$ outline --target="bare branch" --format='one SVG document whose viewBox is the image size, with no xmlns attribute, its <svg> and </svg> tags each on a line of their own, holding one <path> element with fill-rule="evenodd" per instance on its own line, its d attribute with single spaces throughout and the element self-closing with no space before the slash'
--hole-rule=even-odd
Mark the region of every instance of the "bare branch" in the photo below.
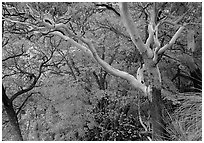
<svg viewBox="0 0 204 143">
<path fill-rule="evenodd" d="M 74 79 L 76 80 L 77 78 L 74 72 L 73 68 L 66 57 L 66 55 L 64 55 L 64 53 L 62 51 L 58 50 L 58 52 L 66 62 L 71 72 L 70 72 Z"/>
<path fill-rule="evenodd" d="M 153 41 L 153 33 L 154 35 L 153 25 L 151 24 L 148 25 L 148 30 L 149 34 L 148 39 L 146 41 L 146 45 L 148 48 Z"/>
<path fill-rule="evenodd" d="M 114 9 L 111 5 L 105 4 L 96 4 L 96 6 L 103 6 L 107 8 L 109 10 L 113 11 L 116 15 L 120 17 L 120 13 L 115 10 L 117 9 Z"/>
<path fill-rule="evenodd" d="M 117 76 L 129 81 L 133 86 L 140 89 L 144 92 L 146 92 L 146 86 L 141 83 L 133 76 L 126 72 L 122 71 L 119 70 L 114 68 L 107 63 L 101 59 L 97 53 L 97 52 L 93 45 L 89 40 L 82 38 L 77 38 L 88 45 L 89 49 L 82 45 L 78 43 L 72 39 L 67 36 L 63 35 L 62 33 L 58 31 L 55 31 L 51 33 L 59 36 L 65 40 L 69 42 L 73 45 L 80 49 L 93 58 L 109 73 L 115 76 Z"/>
<path fill-rule="evenodd" d="M 138 81 L 135 77 L 126 72 L 122 71 L 119 70 L 114 68 L 100 58 L 98 54 L 91 41 L 88 40 L 84 38 L 79 37 L 76 35 L 72 34 L 65 24 L 61 23 L 59 24 L 55 24 L 54 28 L 53 26 L 46 23 L 45 23 L 44 27 L 45 26 L 49 28 L 53 28 L 53 31 L 52 31 L 48 33 L 56 35 L 62 38 L 66 41 L 70 42 L 70 43 L 83 51 L 88 55 L 95 59 L 106 71 L 115 76 L 117 76 L 129 81 L 133 86 L 140 89 L 144 92 L 146 92 L 146 86 Z M 133 37 L 134 40 L 137 45 L 141 50 L 142 54 L 145 50 L 146 52 L 145 46 L 140 37 L 136 34 L 134 34 Z M 80 44 L 71 38 L 70 37 L 76 38 L 80 40 L 84 43 L 89 47 L 89 49 L 81 44 Z M 127 13 L 127 10 L 121 10 L 123 11 Z M 133 28 L 135 32 L 134 26 L 130 28 L 132 29 Z M 132 22 L 131 24 L 133 24 Z M 129 24 L 129 21 L 128 22 Z M 129 28 L 129 25 L 128 26 Z"/>
<path fill-rule="evenodd" d="M 129 13 L 128 11 L 128 7 L 127 3 L 121 3 L 120 5 L 121 15 L 123 22 L 127 30 L 130 35 L 133 42 L 140 52 L 141 53 L 142 53 L 146 51 L 146 47 L 143 41 L 142 42 L 140 35 L 139 37 L 139 33 L 132 18 L 131 18 Z"/>
<path fill-rule="evenodd" d="M 109 73 L 115 76 L 121 77 L 122 78 L 130 82 L 130 84 L 131 84 L 135 87 L 140 89 L 144 92 L 146 92 L 146 86 L 141 83 L 133 76 L 126 72 L 122 71 L 119 70 L 114 68 L 104 61 L 99 57 L 96 50 L 93 45 L 90 41 L 86 39 L 82 39 L 83 42 L 87 44 L 93 55 L 97 62 Z"/>
<path fill-rule="evenodd" d="M 2 101 L 5 107 L 6 106 L 9 106 L 13 103 L 11 101 L 8 97 L 6 93 L 6 90 L 3 84 L 2 85 Z"/>
<path fill-rule="evenodd" d="M 50 33 L 58 36 L 62 38 L 66 41 L 70 42 L 70 43 L 78 48 L 83 51 L 88 55 L 92 57 L 93 57 L 92 52 L 84 46 L 78 43 L 72 39 L 65 35 L 61 32 L 57 31 L 54 31 Z"/>
<path fill-rule="evenodd" d="M 20 54 L 15 55 L 7 57 L 8 58 L 2 59 L 2 63 L 3 62 L 10 59 L 22 56 L 24 53 L 20 53 Z"/>
<path fill-rule="evenodd" d="M 100 86 L 100 81 L 98 76 L 94 70 L 93 73 L 93 74 L 95 78 L 98 85 Z"/>
<path fill-rule="evenodd" d="M 18 111 L 16 112 L 17 116 L 22 109 L 25 104 L 29 98 L 30 97 L 35 93 L 30 93 L 32 94 L 28 95 L 21 105 L 18 109 Z"/>
<path fill-rule="evenodd" d="M 24 22 L 19 21 L 10 19 L 8 18 L 2 17 L 2 20 L 8 21 L 14 23 L 20 24 L 28 26 L 33 26 L 31 27 L 29 28 L 33 28 L 32 27 L 38 28 L 37 26 L 30 23 Z"/>
<path fill-rule="evenodd" d="M 19 71 L 19 73 L 15 71 L 14 73 L 8 74 L 3 75 L 2 78 L 3 79 L 7 77 L 9 77 L 20 73 Z"/>
<path fill-rule="evenodd" d="M 33 82 L 30 86 L 25 89 L 23 89 L 14 94 L 10 99 L 12 101 L 18 97 L 18 96 L 23 94 L 33 89 L 34 88 L 36 83 L 37 83 L 38 79 L 35 77 Z"/>
<path fill-rule="evenodd" d="M 185 27 L 183 26 L 181 26 L 177 31 L 169 42 L 169 43 L 163 46 L 158 52 L 158 54 L 160 54 L 164 52 L 165 52 L 165 50 L 172 46 L 180 35 L 183 30 Z"/>
<path fill-rule="evenodd" d="M 177 25 L 178 27 L 178 23 L 191 11 L 192 11 L 193 8 L 189 8 L 185 13 L 176 19 L 171 21 L 167 20 L 165 20 L 161 21 L 160 25 L 159 26 L 166 23 L 174 26 Z"/>
<path fill-rule="evenodd" d="M 6 38 L 6 39 L 2 41 L 2 47 L 6 46 L 8 44 L 9 40 L 9 38 Z M 3 32 L 2 31 L 2 33 L 3 33 Z"/>
<path fill-rule="evenodd" d="M 114 53 L 111 57 L 111 58 L 108 63 L 110 66 L 112 64 L 114 60 L 116 55 L 118 52 L 118 51 L 120 44 L 119 44 L 115 46 Z"/>
<path fill-rule="evenodd" d="M 138 101 L 138 113 L 139 121 L 143 128 L 144 128 L 145 132 L 148 132 L 148 130 L 144 123 L 143 123 L 141 115 L 140 104 L 140 98 Z M 153 140 L 148 136 L 147 137 L 149 141 L 151 141 Z"/>
<path fill-rule="evenodd" d="M 38 72 L 40 73 L 37 75 L 37 76 L 32 73 L 30 73 L 21 69 L 17 66 L 17 65 L 16 63 L 16 68 L 23 73 L 26 74 L 31 75 L 29 76 L 33 77 L 33 81 L 28 87 L 17 92 L 9 99 L 12 101 L 18 97 L 19 96 L 33 89 L 35 86 L 43 71 L 42 70 L 42 69 L 47 62 L 50 61 L 53 55 L 53 52 L 50 57 L 45 61 L 40 64 Z"/>
<path fill-rule="evenodd" d="M 192 11 L 193 8 L 189 8 L 186 12 L 177 19 L 174 23 L 177 24 L 187 15 L 190 11 Z"/>
</svg>

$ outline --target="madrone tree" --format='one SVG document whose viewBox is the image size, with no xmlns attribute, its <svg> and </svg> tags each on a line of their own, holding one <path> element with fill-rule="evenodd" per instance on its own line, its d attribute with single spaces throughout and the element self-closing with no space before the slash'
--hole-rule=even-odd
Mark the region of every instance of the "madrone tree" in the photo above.
<svg viewBox="0 0 204 143">
<path fill-rule="evenodd" d="M 166 8 L 167 3 L 160 4 L 158 3 L 147 3 L 144 7 L 142 3 L 141 4 L 143 10 L 146 15 L 146 30 L 148 37 L 144 42 L 142 39 L 139 30 L 136 25 L 129 11 L 129 3 L 120 3 L 119 6 L 120 12 L 107 5 L 101 5 L 112 11 L 116 14 L 123 24 L 129 34 L 130 38 L 142 57 L 140 66 L 137 71 L 136 77 L 124 71 L 119 70 L 113 67 L 106 62 L 102 59 L 101 59 L 96 50 L 96 45 L 93 41 L 89 39 L 84 36 L 79 36 L 71 31 L 69 23 L 65 23 L 56 21 L 49 13 L 45 14 L 41 14 L 37 11 L 31 6 L 27 5 L 29 13 L 39 22 L 40 22 L 40 26 L 37 26 L 31 23 L 21 22 L 16 20 L 5 18 L 4 20 L 29 26 L 30 30 L 36 31 L 44 35 L 54 35 L 61 38 L 65 41 L 73 46 L 78 48 L 92 58 L 99 64 L 104 68 L 104 70 L 114 76 L 120 77 L 126 80 L 135 88 L 141 91 L 144 96 L 148 97 L 150 104 L 150 111 L 152 127 L 152 140 L 165 140 L 167 135 L 165 128 L 165 124 L 163 120 L 163 115 L 162 115 L 164 107 L 162 100 L 161 94 L 162 90 L 161 85 L 161 77 L 159 69 L 158 64 L 166 50 L 171 48 L 177 39 L 181 35 L 185 28 L 189 25 L 196 24 L 191 22 L 184 23 L 183 19 L 185 18 L 194 7 L 190 5 L 186 6 L 179 16 L 173 16 L 170 10 Z M 169 25 L 177 29 L 174 34 L 169 41 L 164 44 L 159 36 L 159 29 L 164 25 Z"/>
</svg>

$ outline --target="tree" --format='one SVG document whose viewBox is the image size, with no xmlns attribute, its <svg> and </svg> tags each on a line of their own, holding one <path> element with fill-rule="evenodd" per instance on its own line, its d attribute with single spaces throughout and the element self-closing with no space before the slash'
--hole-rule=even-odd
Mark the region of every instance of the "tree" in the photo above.
<svg viewBox="0 0 204 143">
<path fill-rule="evenodd" d="M 187 11 L 182 15 L 175 21 L 169 21 L 167 20 L 159 21 L 157 15 L 157 7 L 155 2 L 153 8 L 151 15 L 150 13 L 150 18 L 149 22 L 148 29 L 149 36 L 145 44 L 140 37 L 133 21 L 128 12 L 128 7 L 127 3 L 122 3 L 120 8 L 121 10 L 121 16 L 125 26 L 128 31 L 133 42 L 138 49 L 144 61 L 144 64 L 138 70 L 137 78 L 136 78 L 129 74 L 125 72 L 116 69 L 112 67 L 98 56 L 93 43 L 89 40 L 82 37 L 77 37 L 88 46 L 88 48 L 76 42 L 70 38 L 71 32 L 67 29 L 65 25 L 61 24 L 56 24 L 55 26 L 50 24 L 46 23 L 48 27 L 57 29 L 62 27 L 67 31 L 67 35 L 57 31 L 51 33 L 61 37 L 65 40 L 71 43 L 77 47 L 83 50 L 88 54 L 96 59 L 99 64 L 108 72 L 115 76 L 118 76 L 127 80 L 135 87 L 141 90 L 148 96 L 151 103 L 151 113 L 153 129 L 153 140 L 160 140 L 165 138 L 165 129 L 164 131 L 165 126 L 162 117 L 162 110 L 161 87 L 161 78 L 159 70 L 157 65 L 160 59 L 162 54 L 175 43 L 176 39 L 180 36 L 183 30 L 188 24 L 183 25 L 179 26 L 178 30 L 176 32 L 169 42 L 162 47 L 160 43 L 158 37 L 158 30 L 159 26 L 165 23 L 170 23 L 175 25 L 182 20 L 184 16 L 189 12 Z"/>
<path fill-rule="evenodd" d="M 25 34 L 28 33 L 27 29 L 23 29 L 23 27 L 14 25 L 8 21 L 3 21 L 3 49 L 2 47 L 3 54 L 3 75 L 2 80 L 3 78 L 2 91 L 2 101 L 4 105 L 5 112 L 7 113 L 9 122 L 11 123 L 12 128 L 12 132 L 11 132 L 13 136 L 12 140 L 24 140 L 19 126 L 19 122 L 18 117 L 29 98 L 34 94 L 28 92 L 32 91 L 36 86 L 39 86 L 42 79 L 42 74 L 46 74 L 45 68 L 52 67 L 56 65 L 53 59 L 53 55 L 58 45 L 52 45 L 52 41 L 49 41 L 49 39 L 38 39 L 39 41 L 35 43 L 25 38 Z M 24 5 L 16 3 L 10 3 L 15 5 L 15 7 L 12 7 L 10 11 L 8 6 L 4 5 L 3 16 L 8 17 L 16 17 L 20 16 L 21 20 L 25 20 L 27 16 L 25 12 L 19 12 Z M 45 49 L 50 46 L 52 46 L 52 48 Z M 41 46 L 44 48 L 36 49 Z M 43 43 L 47 40 L 47 44 Z"/>
<path fill-rule="evenodd" d="M 22 97 L 24 98 L 22 102 L 16 110 L 13 104 L 14 104 L 15 100 L 21 99 L 20 95 L 21 96 L 24 95 L 33 89 L 34 89 L 42 74 L 44 72 L 43 69 L 46 65 L 47 62 L 51 60 L 52 54 L 50 57 L 46 57 L 46 59 L 36 62 L 36 61 L 31 58 L 33 58 L 31 53 L 27 53 L 32 57 L 26 58 L 25 56 L 25 52 L 22 45 L 22 53 L 18 54 L 17 48 L 16 46 L 12 52 L 11 50 L 11 54 L 7 54 L 3 60 L 4 64 L 3 79 L 4 84 L 2 84 L 2 99 L 9 121 L 13 127 L 13 133 L 14 137 L 13 140 L 23 140 L 21 133 L 21 132 L 18 121 L 18 117 L 17 117 L 23 107 L 32 94 L 27 94 L 27 97 Z M 2 47 L 9 51 L 9 47 L 8 45 L 4 47 Z M 13 84 L 9 85 L 9 83 L 10 82 Z M 12 45 L 10 46 L 14 46 L 16 45 Z M 34 52 L 34 56 L 36 56 L 35 54 Z"/>
<path fill-rule="evenodd" d="M 20 20 L 10 17 L 8 18 L 5 12 L 3 22 L 14 23 L 14 27 L 17 25 L 28 27 L 26 29 L 26 37 L 30 40 L 37 35 L 54 38 L 63 39 L 65 44 L 60 47 L 66 49 L 66 48 L 75 47 L 83 51 L 90 58 L 95 60 L 104 70 L 100 70 L 98 74 L 94 71 L 93 72 L 96 82 L 101 90 L 105 90 L 107 86 L 106 81 L 107 73 L 125 79 L 135 88 L 141 91 L 141 93 L 149 99 L 151 108 L 150 107 L 150 112 L 152 120 L 152 140 L 164 140 L 168 138 L 165 128 L 165 124 L 163 118 L 163 111 L 164 107 L 161 95 L 162 95 L 162 82 L 158 64 L 167 51 L 171 49 L 178 38 L 185 34 L 184 29 L 190 26 L 199 24 L 200 20 L 191 22 L 192 15 L 189 14 L 195 9 L 196 5 L 181 2 L 179 7 L 173 3 L 168 3 L 136 3 L 137 7 L 141 10 L 140 20 L 144 13 L 145 26 L 140 28 L 144 30 L 144 36 L 140 34 L 139 24 L 136 26 L 130 12 L 134 12 L 134 9 L 130 7 L 130 3 L 121 3 L 119 8 L 121 12 L 118 12 L 118 7 L 111 4 L 79 4 L 73 3 L 73 5 L 77 11 L 72 10 L 72 4 L 68 9 L 64 8 L 60 11 L 59 9 L 62 5 L 53 6 L 51 3 L 37 5 L 34 3 L 24 5 L 27 11 L 21 15 L 28 14 Z M 129 74 L 130 73 L 118 69 L 111 66 L 118 51 L 118 47 L 126 45 L 119 41 L 118 44 L 113 44 L 115 49 L 109 61 L 106 60 L 104 55 L 107 46 L 102 39 L 107 39 L 104 37 L 96 37 L 97 35 L 93 29 L 99 29 L 98 26 L 103 29 L 107 29 L 117 35 L 118 39 L 122 37 L 136 47 L 135 53 L 140 57 L 136 60 L 140 62 L 140 66 L 137 70 L 137 73 Z M 77 79 L 75 72 L 79 75 L 80 71 L 75 62 L 72 58 L 69 58 L 71 65 L 66 58 L 65 54 L 59 50 L 60 54 L 69 66 L 71 73 L 75 80 Z M 108 21 L 107 22 L 106 17 L 110 16 L 115 17 L 115 15 L 118 23 L 121 19 L 128 33 L 126 34 L 123 30 L 121 25 L 117 26 L 116 21 Z M 104 12 L 104 8 L 109 10 L 110 15 L 105 15 L 104 18 L 106 22 L 105 24 L 99 22 L 103 17 L 98 18 L 97 14 Z M 47 63 L 51 58 L 47 57 L 42 63 Z M 192 41 L 188 49 L 194 49 Z M 95 14 L 95 12 L 98 22 L 91 15 Z M 34 77 L 33 73 L 23 72 Z M 170 34 L 168 38 L 166 37 L 168 31 Z M 103 49 L 100 56 L 99 49 Z M 131 64 L 132 60 L 127 62 Z M 81 7 L 85 8 L 84 12 Z M 99 8 L 95 10 L 95 6 Z M 124 47 L 128 49 L 128 46 Z"/>
</svg>

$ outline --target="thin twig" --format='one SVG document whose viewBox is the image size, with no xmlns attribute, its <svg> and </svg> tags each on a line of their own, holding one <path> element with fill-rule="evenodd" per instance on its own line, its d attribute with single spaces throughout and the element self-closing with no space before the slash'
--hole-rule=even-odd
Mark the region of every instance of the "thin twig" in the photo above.
<svg viewBox="0 0 204 143">
<path fill-rule="evenodd" d="M 140 99 L 138 99 L 138 114 L 140 123 L 145 130 L 145 132 L 148 132 L 148 130 L 144 123 L 143 122 L 141 117 L 140 108 Z M 149 141 L 151 141 L 153 140 L 148 136 L 147 137 Z"/>
</svg>

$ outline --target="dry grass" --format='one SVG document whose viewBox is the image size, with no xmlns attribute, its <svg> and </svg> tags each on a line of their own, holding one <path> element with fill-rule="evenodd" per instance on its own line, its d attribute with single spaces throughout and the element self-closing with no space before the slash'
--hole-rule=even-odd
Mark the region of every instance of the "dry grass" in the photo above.
<svg viewBox="0 0 204 143">
<path fill-rule="evenodd" d="M 170 133 L 172 140 L 181 141 L 201 141 L 202 139 L 202 98 L 202 94 L 194 93 L 189 94 L 191 95 L 185 96 L 183 97 L 181 106 L 175 111 L 173 115 L 172 124 L 168 132 Z"/>
</svg>

